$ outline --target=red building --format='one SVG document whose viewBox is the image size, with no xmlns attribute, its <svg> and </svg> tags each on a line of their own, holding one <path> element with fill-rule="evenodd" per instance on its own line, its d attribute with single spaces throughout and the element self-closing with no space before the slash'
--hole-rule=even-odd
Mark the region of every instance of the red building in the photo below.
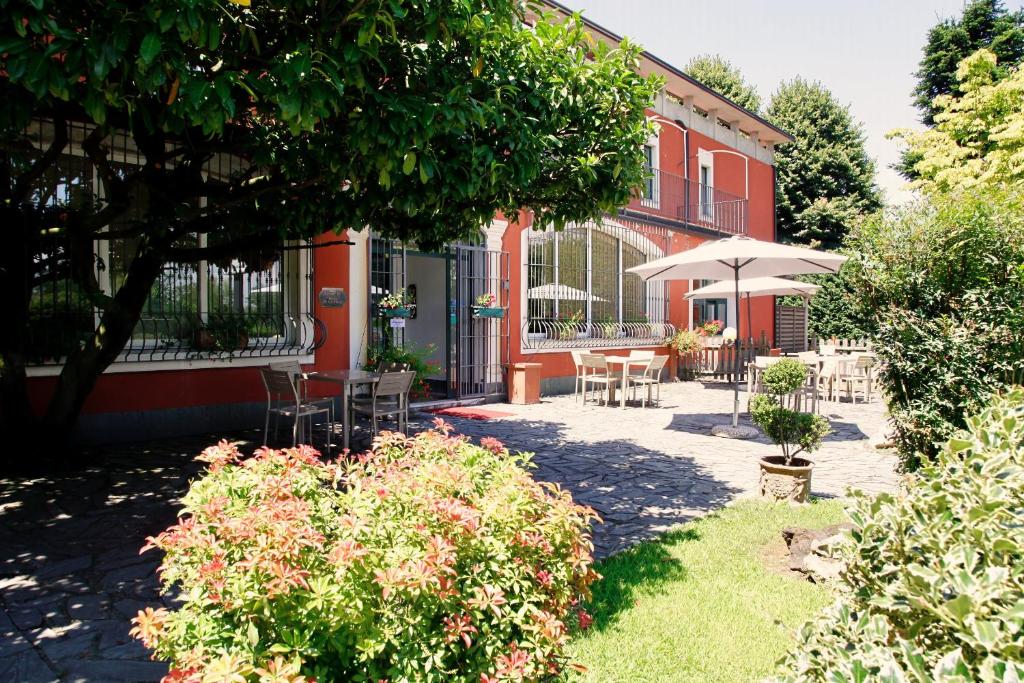
<svg viewBox="0 0 1024 683">
<path fill-rule="evenodd" d="M 98 382 L 82 413 L 81 435 L 88 440 L 134 439 L 260 425 L 266 398 L 256 367 L 292 358 L 315 370 L 359 367 L 371 349 L 388 344 L 420 349 L 438 368 L 431 384 L 434 395 L 452 398 L 501 397 L 508 364 L 525 361 L 541 363 L 544 392 L 572 390 L 572 348 L 601 350 L 659 348 L 671 332 L 713 317 L 735 327 L 737 313 L 726 299 L 690 305 L 683 297 L 692 282 L 644 283 L 626 268 L 724 236 L 743 233 L 766 241 L 775 239 L 775 146 L 792 140 L 786 133 L 714 92 L 649 53 L 644 55 L 642 70 L 663 76 L 666 85 L 648 112 L 660 129 L 645 147 L 652 174 L 642 194 L 612 217 L 556 232 L 534 223 L 530 212 L 498 217 L 486 229 L 483 244 L 454 244 L 439 254 L 377 238 L 371 229 L 346 235 L 355 245 L 306 249 L 294 244 L 277 253 L 253 255 L 223 263 L 168 264 L 129 346 Z M 41 411 L 60 370 L 57 351 L 40 354 L 40 364 L 30 369 L 32 393 Z M 76 186 L 98 186 L 94 172 L 71 147 L 66 181 L 58 187 L 64 201 L 72 201 Z M 744 306 L 742 329 L 773 339 L 774 298 L 754 298 L 749 322 Z M 403 289 L 416 299 L 415 317 L 396 320 L 380 316 L 380 299 Z M 122 250 L 132 246 L 98 244 L 100 285 L 115 285 Z M 478 296 L 492 293 L 506 311 L 503 318 L 478 317 L 473 308 Z M 615 43 L 619 37 L 590 23 L 595 38 Z M 91 312 L 69 305 L 67 297 L 61 301 L 89 324 Z M 244 327 L 218 327 L 213 320 L 244 320 Z M 55 335 L 43 335 L 42 346 L 67 333 L 66 325 Z M 207 331 L 197 336 L 194 321 Z M 230 167 L 230 158 L 214 162 Z"/>
</svg>

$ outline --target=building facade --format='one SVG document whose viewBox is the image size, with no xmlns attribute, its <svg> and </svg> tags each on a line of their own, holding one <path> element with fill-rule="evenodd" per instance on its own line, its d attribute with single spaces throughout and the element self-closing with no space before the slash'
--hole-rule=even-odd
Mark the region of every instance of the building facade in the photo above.
<svg viewBox="0 0 1024 683">
<path fill-rule="evenodd" d="M 787 134 L 710 90 L 654 56 L 645 53 L 641 70 L 661 75 L 667 84 L 647 113 L 659 129 L 644 148 L 651 173 L 642 193 L 615 215 L 556 231 L 534 223 L 531 212 L 495 217 L 480 240 L 431 253 L 377 237 L 371 228 L 343 235 L 353 244 L 324 246 L 292 244 L 270 254 L 253 254 L 219 263 L 167 264 L 130 344 L 98 382 L 84 408 L 80 424 L 82 439 L 109 441 L 233 429 L 261 424 L 266 397 L 257 368 L 284 359 L 318 371 L 360 367 L 374 351 L 389 346 L 415 350 L 434 367 L 429 388 L 433 397 L 458 399 L 502 397 L 510 363 L 539 362 L 546 393 L 571 390 L 574 373 L 571 350 L 662 349 L 670 333 L 716 318 L 735 328 L 739 314 L 743 333 L 774 338 L 774 299 L 761 296 L 738 312 L 728 299 L 690 304 L 683 296 L 697 282 L 646 283 L 625 270 L 641 263 L 695 247 L 703 241 L 738 234 L 775 240 L 775 146 L 791 140 Z M 40 354 L 30 373 L 31 390 L 41 412 L 60 371 L 61 346 L 74 342 L 75 324 L 87 330 L 96 314 L 55 278 L 32 296 L 42 307 L 50 298 L 55 314 L 38 328 Z M 99 187 L 98 180 L 72 144 L 63 181 L 53 186 L 57 201 L 73 201 L 76 187 Z M 99 286 L 116 286 L 121 245 L 97 244 Z M 385 318 L 379 304 L 384 297 L 403 290 L 416 304 L 408 318 Z M 491 294 L 503 317 L 486 317 L 474 306 Z M 591 23 L 592 36 L 615 44 L 619 36 Z M 211 174 L 230 167 L 232 159 L 213 159 Z M 338 241 L 333 233 L 314 240 L 314 245 Z M 131 150 L 126 148 L 124 163 L 133 163 Z"/>
</svg>

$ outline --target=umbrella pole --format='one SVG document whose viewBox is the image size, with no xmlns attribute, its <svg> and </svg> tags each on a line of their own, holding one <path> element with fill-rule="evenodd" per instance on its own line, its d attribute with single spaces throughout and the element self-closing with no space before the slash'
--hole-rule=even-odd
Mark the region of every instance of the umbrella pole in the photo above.
<svg viewBox="0 0 1024 683">
<path fill-rule="evenodd" d="M 739 281 L 739 268 L 738 263 L 734 267 L 735 299 L 736 321 L 736 338 L 734 346 L 734 410 L 732 420 L 732 426 L 737 428 L 738 424 L 739 406 L 740 362 L 741 328 Z"/>
</svg>

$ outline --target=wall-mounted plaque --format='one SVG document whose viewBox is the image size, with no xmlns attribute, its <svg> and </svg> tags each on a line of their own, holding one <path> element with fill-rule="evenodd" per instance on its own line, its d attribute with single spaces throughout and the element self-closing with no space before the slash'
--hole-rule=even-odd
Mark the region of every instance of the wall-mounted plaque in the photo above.
<svg viewBox="0 0 1024 683">
<path fill-rule="evenodd" d="M 343 307 L 347 300 L 347 295 L 343 288 L 334 288 L 324 287 L 319 290 L 318 297 L 320 305 L 325 308 L 339 308 Z"/>
</svg>

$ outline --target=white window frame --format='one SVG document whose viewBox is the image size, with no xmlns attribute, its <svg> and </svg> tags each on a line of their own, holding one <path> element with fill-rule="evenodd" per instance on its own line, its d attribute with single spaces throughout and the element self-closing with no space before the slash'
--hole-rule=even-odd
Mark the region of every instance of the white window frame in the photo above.
<svg viewBox="0 0 1024 683">
<path fill-rule="evenodd" d="M 698 196 L 699 214 L 702 220 L 710 222 L 714 219 L 714 156 L 712 152 L 704 149 L 698 149 Z"/>
<path fill-rule="evenodd" d="M 641 199 L 641 204 L 646 207 L 660 209 L 660 137 L 657 132 L 649 138 L 643 147 L 651 149 L 651 159 L 650 170 L 653 176 L 646 182 L 644 195 Z M 649 197 L 646 191 L 649 186 L 651 190 Z"/>
<path fill-rule="evenodd" d="M 222 367 L 226 361 L 236 366 L 265 366 L 269 359 L 280 358 L 296 359 L 301 363 L 314 362 L 314 353 L 292 354 L 287 353 L 240 357 L 212 352 L 190 351 L 189 356 L 165 360 L 127 360 L 126 356 L 161 347 L 156 339 L 143 342 L 131 339 L 105 373 L 123 372 Z M 312 311 L 312 302 L 309 287 L 300 287 L 294 310 L 290 310 L 292 297 L 286 295 L 284 314 L 291 314 L 301 326 L 301 335 L 296 335 L 286 329 L 286 335 L 306 339 L 315 333 L 313 322 L 302 315 L 302 311 Z M 110 240 L 97 239 L 92 242 L 95 252 L 105 267 L 101 268 L 97 264 L 95 271 L 100 292 L 113 296 L 110 274 Z M 197 263 L 197 315 L 205 322 L 209 312 L 209 281 L 206 259 Z M 307 282 L 312 276 L 312 258 L 294 258 L 298 271 L 294 277 L 282 278 L 282 282 Z M 141 156 L 134 147 L 134 143 L 129 136 L 116 162 L 141 165 Z M 64 362 L 26 367 L 28 376 L 50 376 L 59 374 Z M 61 155 L 87 158 L 74 131 Z M 46 120 L 40 128 L 41 135 L 36 144 L 42 151 L 52 141 L 52 124 Z M 93 195 L 99 199 L 103 198 L 103 186 L 96 166 L 91 164 Z M 267 337 L 249 338 L 249 346 L 257 346 L 272 339 Z M 101 315 L 98 309 L 94 309 L 95 325 L 99 324 Z M 200 246 L 206 246 L 206 235 L 200 235 Z M 298 242 L 286 242 L 290 246 L 296 246 Z M 284 251 L 286 260 L 292 252 Z M 208 173 L 203 170 L 204 179 Z"/>
</svg>

